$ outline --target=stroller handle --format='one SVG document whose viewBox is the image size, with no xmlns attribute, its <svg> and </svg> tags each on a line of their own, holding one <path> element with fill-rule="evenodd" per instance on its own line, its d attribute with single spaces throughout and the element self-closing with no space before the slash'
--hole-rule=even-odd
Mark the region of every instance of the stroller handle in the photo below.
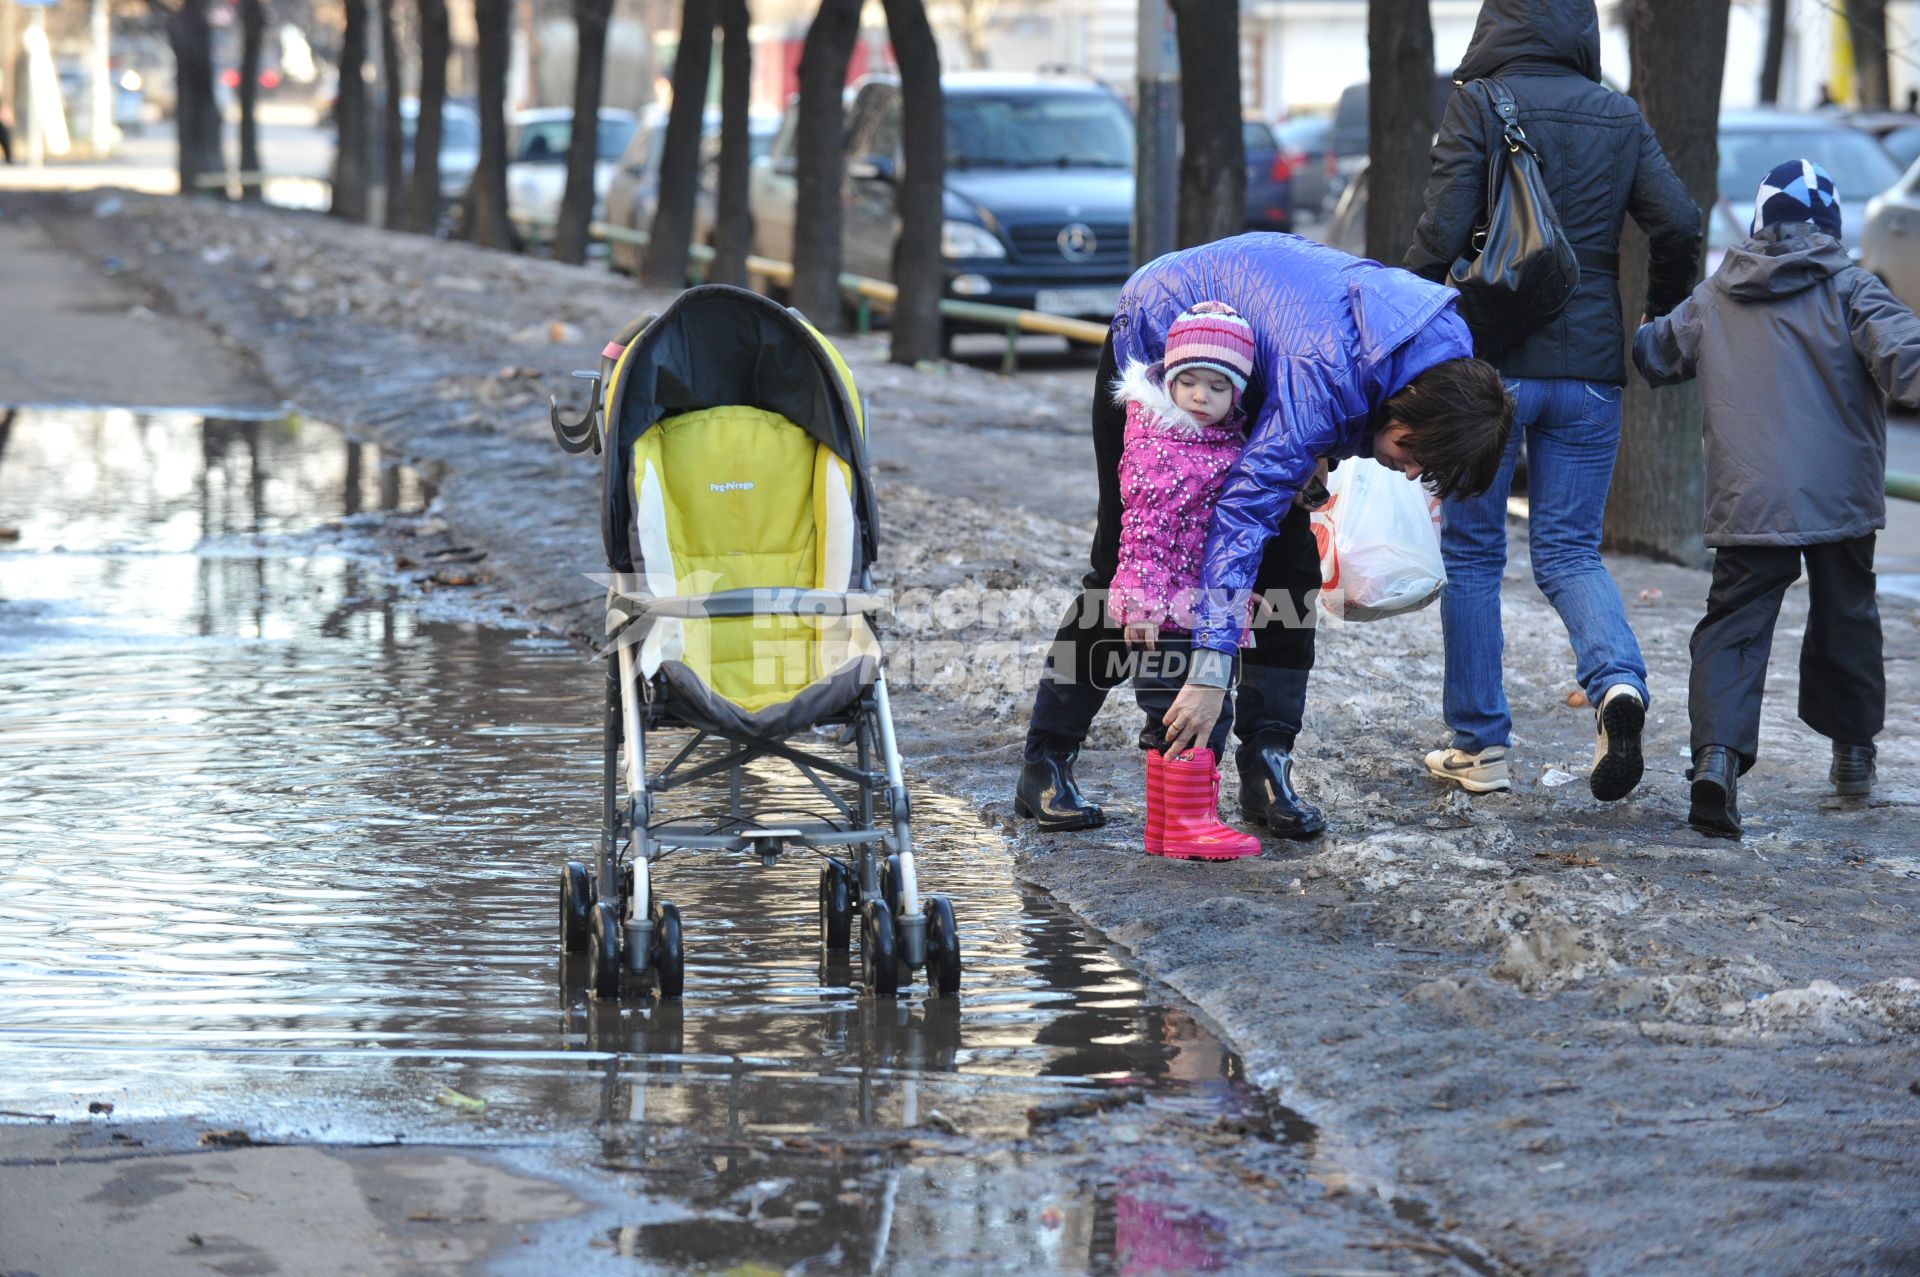
<svg viewBox="0 0 1920 1277">
<path fill-rule="evenodd" d="M 616 589 L 610 592 L 609 608 L 627 612 L 635 618 L 722 619 L 762 615 L 845 616 L 875 613 L 885 610 L 892 600 L 885 594 L 869 592 L 840 592 L 791 588 L 732 589 L 700 595 L 655 596 L 630 594 Z"/>
</svg>

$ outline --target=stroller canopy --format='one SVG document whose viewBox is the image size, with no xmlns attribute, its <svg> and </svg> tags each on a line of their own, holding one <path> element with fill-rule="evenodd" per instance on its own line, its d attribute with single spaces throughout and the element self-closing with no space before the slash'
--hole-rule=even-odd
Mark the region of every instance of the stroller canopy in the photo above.
<svg viewBox="0 0 1920 1277">
<path fill-rule="evenodd" d="M 799 427 L 845 462 L 854 474 L 853 506 L 865 563 L 873 562 L 877 549 L 876 507 L 867 470 L 863 412 L 852 375 L 834 347 L 799 315 L 756 293 L 726 285 L 707 285 L 688 289 L 634 340 L 618 361 L 607 394 L 606 465 L 602 504 L 603 540 L 610 569 L 621 572 L 636 571 L 638 547 L 634 540 L 633 467 L 636 441 L 661 422 L 705 409 L 739 407 L 763 410 Z"/>
</svg>

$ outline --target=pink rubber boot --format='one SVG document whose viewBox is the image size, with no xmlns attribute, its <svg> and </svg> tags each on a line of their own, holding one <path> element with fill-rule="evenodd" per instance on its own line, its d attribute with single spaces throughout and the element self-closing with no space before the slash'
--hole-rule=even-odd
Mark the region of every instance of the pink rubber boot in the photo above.
<svg viewBox="0 0 1920 1277">
<path fill-rule="evenodd" d="M 1166 805 L 1164 790 L 1164 757 L 1159 750 L 1149 750 L 1145 752 L 1146 766 L 1146 811 L 1144 843 L 1147 854 L 1158 856 L 1165 855 Z"/>
<path fill-rule="evenodd" d="M 1259 839 L 1224 826 L 1218 815 L 1218 775 L 1212 750 L 1196 749 L 1171 759 L 1162 758 L 1160 792 L 1165 812 L 1162 850 L 1158 853 L 1169 857 L 1212 860 L 1251 857 L 1262 853 Z"/>
</svg>

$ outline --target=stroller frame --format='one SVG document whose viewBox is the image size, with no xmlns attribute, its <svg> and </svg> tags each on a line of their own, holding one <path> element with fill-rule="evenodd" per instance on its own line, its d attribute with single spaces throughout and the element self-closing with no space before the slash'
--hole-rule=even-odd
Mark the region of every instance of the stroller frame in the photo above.
<svg viewBox="0 0 1920 1277">
<path fill-rule="evenodd" d="M 562 871 L 560 905 L 563 951 L 588 955 L 590 989 L 598 997 L 618 997 L 623 973 L 651 978 L 660 997 L 678 998 L 685 983 L 679 911 L 656 890 L 653 867 L 678 850 L 753 854 L 769 867 L 790 847 L 820 855 L 819 910 L 822 943 L 829 951 L 850 949 L 855 914 L 860 927 L 862 981 L 876 995 L 893 996 L 924 966 L 931 991 L 957 993 L 961 959 L 952 905 L 944 896 L 921 896 L 913 849 L 910 798 L 898 749 L 883 664 L 852 703 L 779 737 L 759 736 L 682 714 L 639 675 L 635 640 L 661 617 L 848 616 L 881 610 L 868 567 L 863 567 L 857 592 L 758 588 L 671 599 L 647 595 L 636 573 L 615 572 L 607 596 L 611 650 L 607 652 L 602 737 L 602 812 L 594 867 L 572 860 Z M 804 816 L 758 826 L 742 806 L 746 767 L 768 757 L 788 763 L 840 817 Z M 557 442 L 568 452 L 599 451 L 606 434 L 601 384 L 611 381 L 615 361 L 655 318 L 649 314 L 631 324 L 606 348 L 599 373 L 575 373 L 594 380 L 592 408 L 570 423 L 552 400 L 549 417 Z M 657 796 L 721 776 L 727 778 L 726 814 L 656 822 Z M 692 733 L 658 769 L 649 774 L 649 736 L 667 729 Z M 853 748 L 852 760 L 794 743 L 794 736 L 838 726 L 837 749 Z M 826 850 L 847 847 L 844 858 Z"/>
</svg>

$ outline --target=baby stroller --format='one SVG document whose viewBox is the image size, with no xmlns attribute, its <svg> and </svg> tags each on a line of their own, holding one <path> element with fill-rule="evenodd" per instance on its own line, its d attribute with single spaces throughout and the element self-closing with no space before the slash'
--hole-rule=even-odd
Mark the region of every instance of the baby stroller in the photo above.
<svg viewBox="0 0 1920 1277">
<path fill-rule="evenodd" d="M 962 962 L 951 902 L 920 893 L 910 834 L 910 813 L 878 643 L 866 619 L 884 605 L 872 591 L 877 515 L 865 457 L 865 406 L 841 357 L 798 313 L 743 289 L 712 284 L 687 290 L 661 316 L 638 319 L 607 346 L 594 379 L 593 408 L 575 423 L 551 407 L 554 436 L 567 452 L 605 451 L 602 522 L 608 577 L 602 816 L 596 867 L 568 862 L 559 885 L 563 951 L 585 954 L 594 996 L 618 997 L 624 974 L 651 978 L 660 998 L 681 996 L 685 969 L 680 913 L 661 893 L 655 869 L 676 851 L 756 855 L 768 866 L 791 848 L 820 854 L 819 923 L 824 946 L 847 951 L 858 912 L 862 982 L 876 995 L 893 996 L 922 968 L 932 990 L 957 993 Z M 766 759 L 788 764 L 827 807 L 797 818 L 761 819 L 743 808 L 747 764 Z M 669 816 L 661 797 L 677 790 L 697 811 Z"/>
</svg>

